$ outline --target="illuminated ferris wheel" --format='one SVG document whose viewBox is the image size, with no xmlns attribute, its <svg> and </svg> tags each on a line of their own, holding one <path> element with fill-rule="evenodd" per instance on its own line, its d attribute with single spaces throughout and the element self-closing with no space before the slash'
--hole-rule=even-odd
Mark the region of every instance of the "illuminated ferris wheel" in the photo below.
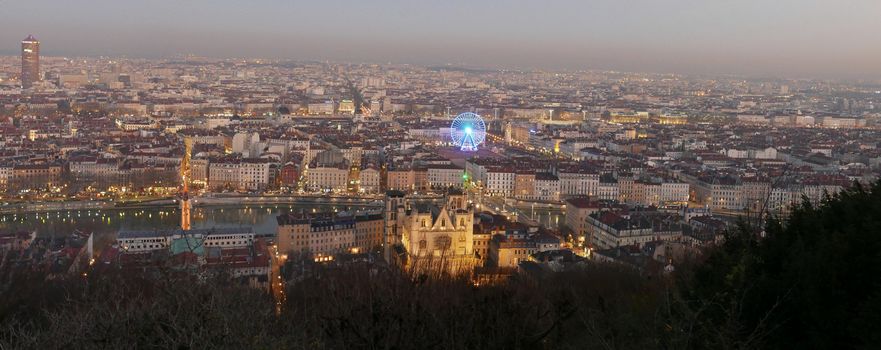
<svg viewBox="0 0 881 350">
<path fill-rule="evenodd" d="M 451 137 L 454 144 L 458 146 L 464 151 L 476 151 L 479 145 L 484 142 L 486 134 L 486 127 L 482 118 L 477 114 L 469 112 L 459 114 L 454 119 L 451 126 Z"/>
</svg>

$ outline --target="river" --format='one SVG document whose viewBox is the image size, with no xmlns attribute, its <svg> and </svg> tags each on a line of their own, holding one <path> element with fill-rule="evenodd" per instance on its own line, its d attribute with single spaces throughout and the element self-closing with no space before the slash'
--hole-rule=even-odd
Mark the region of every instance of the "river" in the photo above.
<svg viewBox="0 0 881 350">
<path fill-rule="evenodd" d="M 75 230 L 91 231 L 100 236 L 115 234 L 121 230 L 142 230 L 171 229 L 179 227 L 180 219 L 180 210 L 172 207 L 151 207 L 147 208 L 73 210 L 11 214 L 0 214 L 0 232 L 36 231 L 39 236 L 65 235 Z M 233 227 L 250 226 L 257 233 L 263 235 L 274 235 L 277 228 L 276 216 L 283 213 L 306 211 L 327 212 L 336 210 L 340 211 L 366 208 L 362 206 L 354 207 L 328 204 L 272 204 L 268 205 L 249 205 L 198 207 L 193 209 L 191 221 L 193 228 Z"/>
<path fill-rule="evenodd" d="M 145 208 L 60 210 L 41 212 L 0 214 L 0 232 L 35 232 L 40 236 L 65 235 L 77 230 L 94 232 L 99 238 L 114 237 L 116 233 L 122 230 L 152 230 L 173 229 L 179 227 L 180 219 L 180 210 L 172 207 L 149 207 Z M 378 206 L 351 206 L 328 204 L 264 204 L 197 207 L 193 209 L 191 222 L 193 228 L 236 227 L 251 226 L 255 233 L 262 235 L 275 235 L 277 228 L 277 216 L 284 213 L 305 211 L 320 212 L 355 210 L 369 208 L 382 208 Z M 566 217 L 558 210 L 535 208 L 535 219 L 546 227 L 555 228 L 564 223 Z M 523 213 L 531 216 L 532 212 L 527 208 L 522 208 Z"/>
</svg>

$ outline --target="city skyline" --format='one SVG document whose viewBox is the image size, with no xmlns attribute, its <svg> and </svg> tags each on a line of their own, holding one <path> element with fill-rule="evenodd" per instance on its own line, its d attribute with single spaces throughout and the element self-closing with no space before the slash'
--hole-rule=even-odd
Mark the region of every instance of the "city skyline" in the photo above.
<svg viewBox="0 0 881 350">
<path fill-rule="evenodd" d="M 238 1 L 0 0 L 0 349 L 205 348 L 402 349 L 702 349 L 875 348 L 881 331 L 881 268 L 881 50 L 878 0 L 796 0 L 723 2 L 702 0 L 510 0 Z"/>
<path fill-rule="evenodd" d="M 871 17 L 881 10 L 881 4 L 865 1 L 849 1 L 843 4 L 827 1 L 781 1 L 768 4 L 756 0 L 727 5 L 682 1 L 660 3 L 640 1 L 619 4 L 607 1 L 578 2 L 556 1 L 543 5 L 518 1 L 501 7 L 487 2 L 445 5 L 391 1 L 373 2 L 369 5 L 339 1 L 295 5 L 271 0 L 245 5 L 207 3 L 199 0 L 180 3 L 160 1 L 145 5 L 94 0 L 84 4 L 8 1 L 0 6 L 1 42 L 17 42 L 24 34 L 33 33 L 45 42 L 45 56 L 86 56 L 173 57 L 190 54 L 218 58 L 262 58 L 345 62 L 408 63 L 423 65 L 448 64 L 490 68 L 576 70 L 588 69 L 691 74 L 732 74 L 761 77 L 876 79 L 880 77 L 881 48 L 871 44 L 873 33 L 881 32 L 881 25 Z M 0 47 L 0 54 L 15 54 L 13 45 Z"/>
</svg>

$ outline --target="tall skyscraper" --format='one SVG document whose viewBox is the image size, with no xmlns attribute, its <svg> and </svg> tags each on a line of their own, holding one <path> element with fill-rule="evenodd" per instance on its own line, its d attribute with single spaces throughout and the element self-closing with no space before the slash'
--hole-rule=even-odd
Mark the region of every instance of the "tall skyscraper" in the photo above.
<svg viewBox="0 0 881 350">
<path fill-rule="evenodd" d="M 40 42 L 32 35 L 30 35 L 23 40 L 21 46 L 22 50 L 21 54 L 22 66 L 21 77 L 22 87 L 26 89 L 32 87 L 34 83 L 40 80 L 40 73 L 39 52 Z"/>
</svg>

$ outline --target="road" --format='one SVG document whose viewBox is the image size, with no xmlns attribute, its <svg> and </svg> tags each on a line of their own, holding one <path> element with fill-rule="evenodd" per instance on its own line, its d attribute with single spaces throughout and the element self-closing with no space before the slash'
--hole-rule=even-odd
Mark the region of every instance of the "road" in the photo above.
<svg viewBox="0 0 881 350">
<path fill-rule="evenodd" d="M 480 210 L 486 210 L 500 215 L 504 215 L 510 218 L 516 218 L 517 221 L 530 225 L 541 225 L 536 218 L 534 210 L 525 211 L 522 209 L 512 205 L 508 205 L 504 197 L 490 196 L 479 196 Z"/>
<path fill-rule="evenodd" d="M 201 196 L 193 197 L 193 205 L 197 207 L 248 204 L 299 204 L 305 203 L 328 204 L 342 204 L 350 206 L 371 205 L 380 204 L 381 196 L 327 196 L 306 194 L 304 195 L 282 195 L 212 196 Z M 109 209 L 123 209 L 144 208 L 178 206 L 174 199 L 164 199 L 139 202 L 130 202 L 123 204 L 112 201 L 91 201 L 44 202 L 10 203 L 0 206 L 0 213 L 17 213 L 48 212 L 70 210 Z"/>
<path fill-rule="evenodd" d="M 277 244 L 274 244 L 267 246 L 267 252 L 271 258 L 271 262 L 269 284 L 270 291 L 272 294 L 276 304 L 276 314 L 280 314 L 285 303 L 286 298 L 285 291 L 285 282 L 283 277 L 281 274 L 281 268 L 286 261 L 286 255 L 279 253 Z"/>
</svg>

